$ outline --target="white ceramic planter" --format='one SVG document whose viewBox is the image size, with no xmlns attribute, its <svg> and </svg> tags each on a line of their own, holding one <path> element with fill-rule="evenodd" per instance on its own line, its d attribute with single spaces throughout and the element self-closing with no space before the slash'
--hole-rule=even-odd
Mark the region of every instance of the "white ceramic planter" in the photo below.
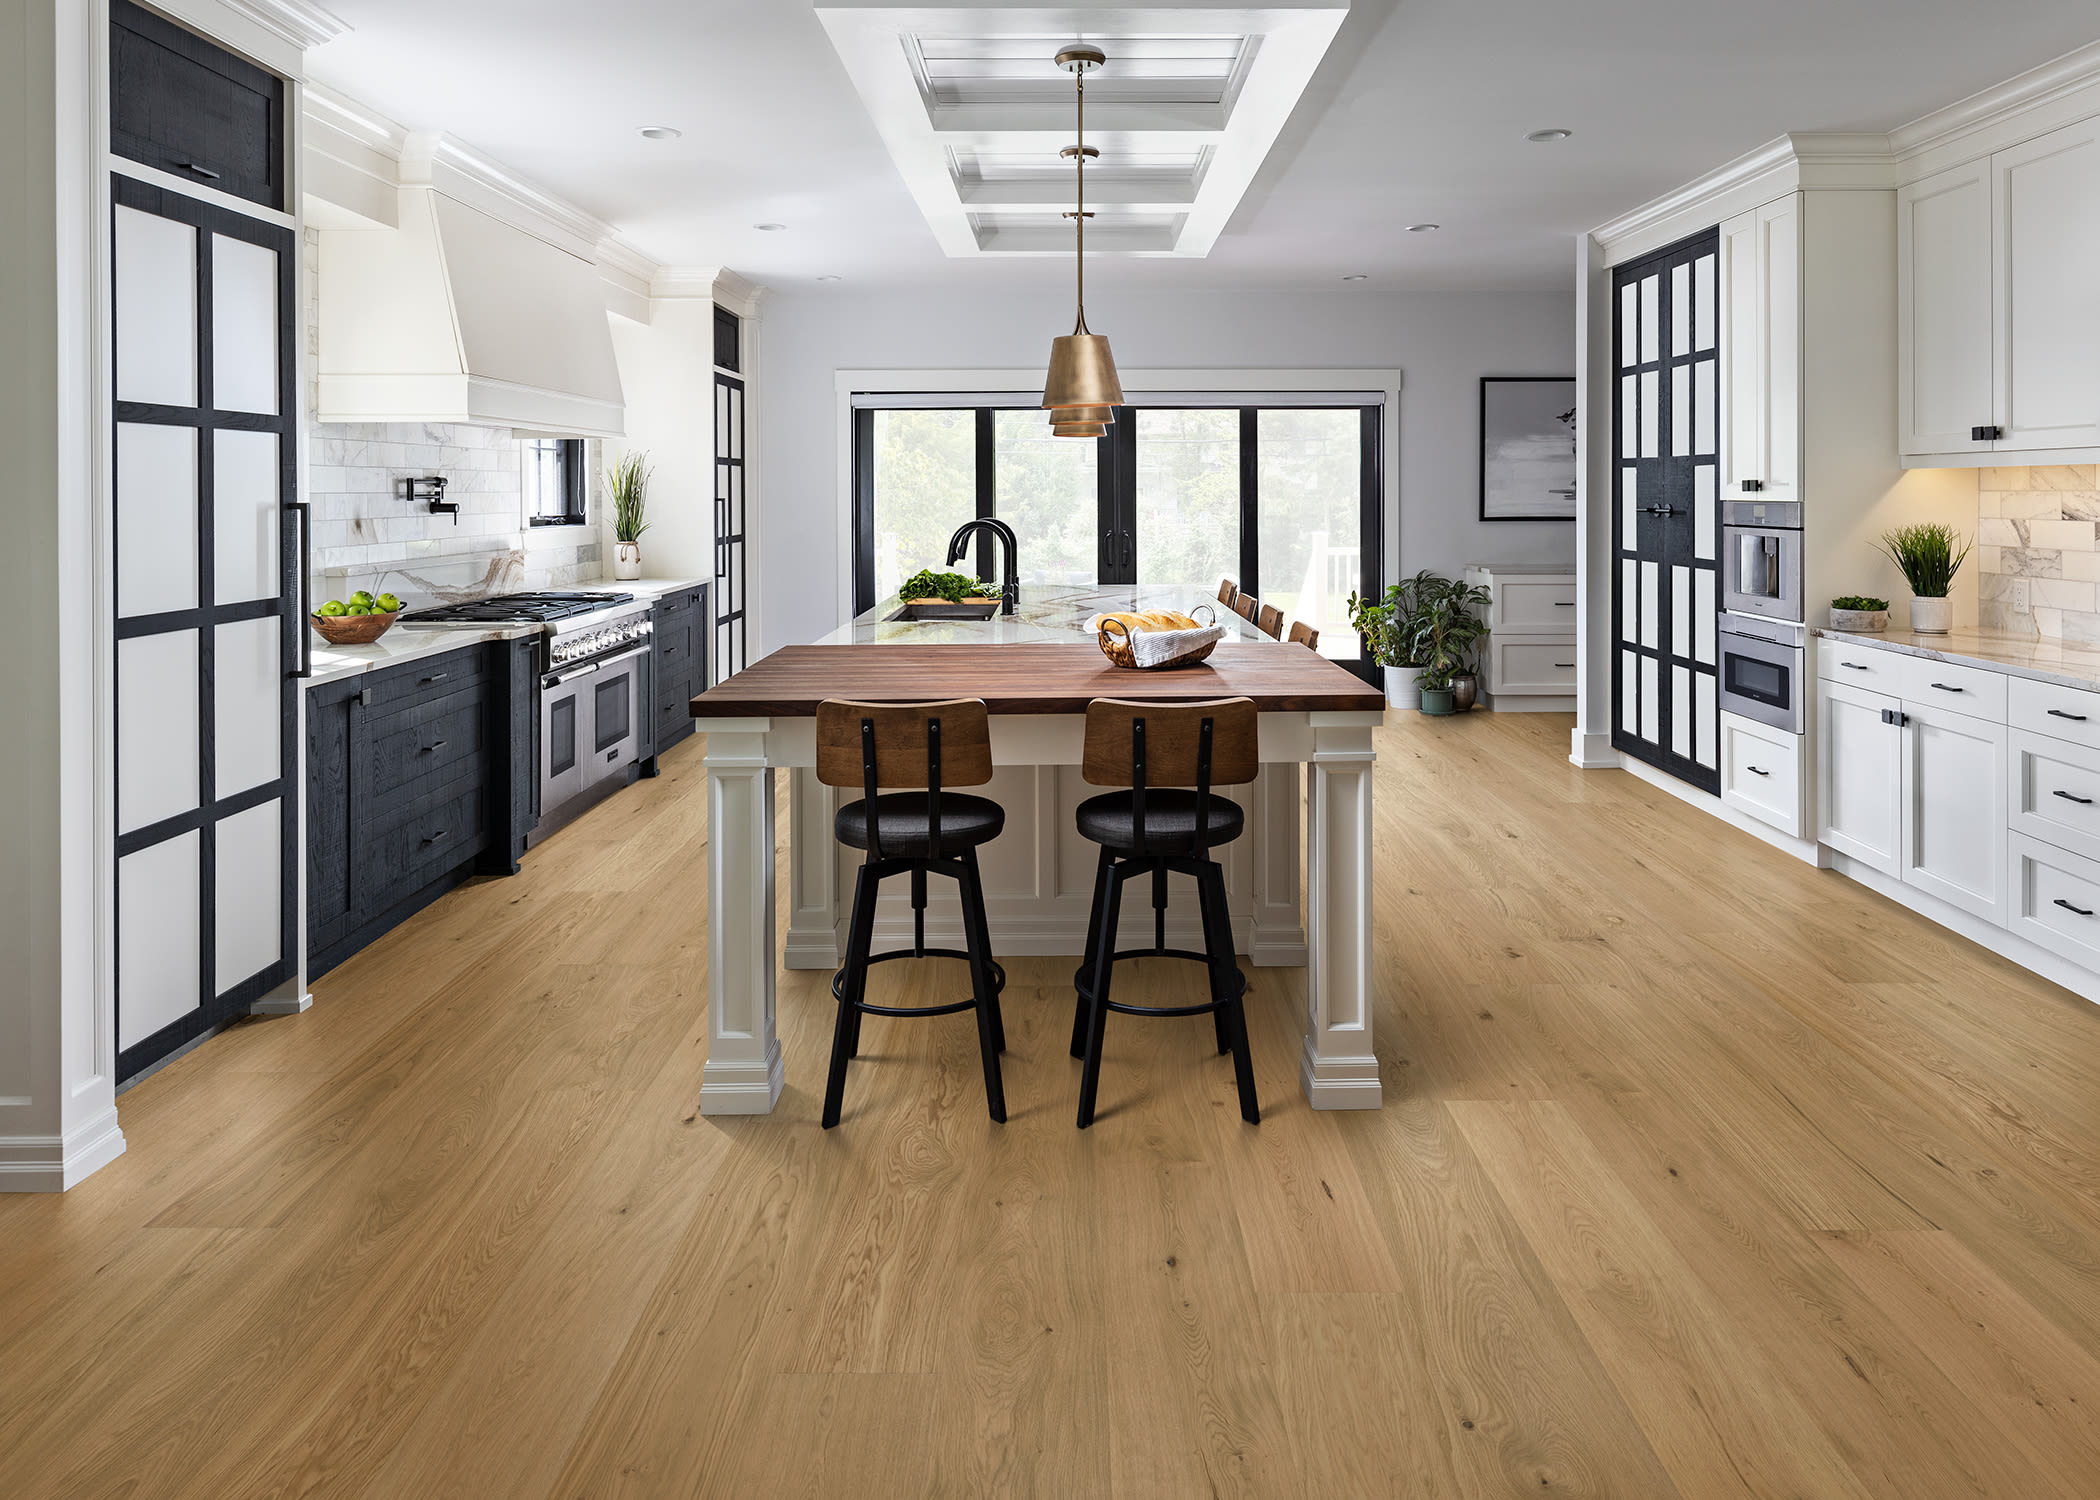
<svg viewBox="0 0 2100 1500">
<path fill-rule="evenodd" d="M 637 542 L 616 542 L 613 575 L 616 580 L 625 581 L 639 580 L 642 576 L 641 548 Z"/>
<path fill-rule="evenodd" d="M 1945 597 L 1929 597 L 1913 596 L 1910 608 L 1910 627 L 1913 632 L 1943 634 L 1951 630 L 1951 600 Z"/>
<path fill-rule="evenodd" d="M 1420 691 L 1416 684 L 1421 668 L 1411 666 L 1384 667 L 1385 692 L 1390 707 L 1398 709 L 1418 710 L 1420 706 Z"/>
</svg>

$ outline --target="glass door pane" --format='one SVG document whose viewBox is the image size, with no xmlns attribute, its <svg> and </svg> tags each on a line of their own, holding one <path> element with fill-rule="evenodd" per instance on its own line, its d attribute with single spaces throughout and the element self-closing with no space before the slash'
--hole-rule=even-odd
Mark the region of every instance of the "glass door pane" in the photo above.
<svg viewBox="0 0 2100 1500">
<path fill-rule="evenodd" d="M 878 410 L 873 413 L 873 515 L 874 591 L 877 601 L 893 596 L 904 579 L 923 569 L 942 570 L 948 541 L 955 529 L 976 516 L 976 413 L 972 410 Z M 1027 545 L 1034 545 L 1032 534 L 1015 522 Z M 968 556 L 955 570 L 967 572 L 972 562 Z"/>
<path fill-rule="evenodd" d="M 1347 598 L 1361 586 L 1362 450 L 1363 417 L 1357 409 L 1329 410 L 1291 408 L 1261 410 L 1257 415 L 1259 596 L 1291 619 L 1301 620 L 1320 632 L 1319 651 L 1332 659 L 1353 660 L 1360 654 L 1360 637 L 1347 626 Z"/>
<path fill-rule="evenodd" d="M 1240 573 L 1240 412 L 1236 409 L 1197 410 L 1137 410 L 1133 415 L 1136 425 L 1135 537 L 1137 582 L 1199 586 L 1208 598 L 1222 577 Z"/>
<path fill-rule="evenodd" d="M 1007 409 L 994 412 L 995 514 L 1013 527 L 1020 542 L 1020 576 L 1023 583 L 1092 585 L 1096 581 L 1098 552 L 1096 534 L 1099 527 L 1098 442 L 1054 437 L 1041 411 Z"/>
</svg>

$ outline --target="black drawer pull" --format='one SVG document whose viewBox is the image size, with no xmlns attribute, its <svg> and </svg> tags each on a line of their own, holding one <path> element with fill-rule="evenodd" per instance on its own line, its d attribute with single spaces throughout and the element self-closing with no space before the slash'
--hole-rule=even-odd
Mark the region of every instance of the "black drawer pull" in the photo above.
<svg viewBox="0 0 2100 1500">
<path fill-rule="evenodd" d="M 1858 671 L 1868 671 L 1872 669 L 1869 666 L 1862 664 L 1849 661 L 1841 661 L 1840 665 L 1845 668 Z"/>
<path fill-rule="evenodd" d="M 1747 765 L 1746 769 L 1752 773 L 1762 777 L 1767 777 L 1771 774 L 1767 770 L 1751 765 Z"/>
<path fill-rule="evenodd" d="M 2062 898 L 2056 898 L 2053 904 L 2082 916 L 2090 916 L 2094 914 L 2092 910 L 2078 907 Z"/>
<path fill-rule="evenodd" d="M 1554 601 L 1554 607 L 1575 608 L 1575 602 L 1573 601 Z"/>
<path fill-rule="evenodd" d="M 425 837 L 422 842 L 427 845 L 437 842 L 448 836 L 449 830 L 440 829 Z"/>
<path fill-rule="evenodd" d="M 2091 805 L 2094 799 L 2087 797 L 2078 796 L 2062 789 L 2055 789 L 2052 794 L 2056 797 L 2082 805 Z"/>
<path fill-rule="evenodd" d="M 2046 711 L 2048 715 L 2076 722 L 2087 722 L 2087 716 L 2082 714 L 2075 714 L 2053 708 Z"/>
<path fill-rule="evenodd" d="M 195 162 L 184 162 L 179 165 L 185 170 L 207 180 L 215 181 L 220 180 L 222 174 L 216 171 L 211 170 Z"/>
<path fill-rule="evenodd" d="M 1938 690 L 1946 691 L 1954 693 L 1960 693 L 1965 691 L 1963 687 L 1950 685 L 1938 682 L 1933 682 L 1929 685 Z"/>
<path fill-rule="evenodd" d="M 448 742 L 441 739 L 429 745 L 421 747 L 419 753 L 428 754 L 444 747 Z"/>
<path fill-rule="evenodd" d="M 439 672 L 420 679 L 421 684 L 426 685 L 446 680 L 449 675 L 449 672 Z"/>
<path fill-rule="evenodd" d="M 1574 668 L 1577 664 L 1574 662 L 1557 662 L 1553 664 L 1556 668 Z"/>
</svg>

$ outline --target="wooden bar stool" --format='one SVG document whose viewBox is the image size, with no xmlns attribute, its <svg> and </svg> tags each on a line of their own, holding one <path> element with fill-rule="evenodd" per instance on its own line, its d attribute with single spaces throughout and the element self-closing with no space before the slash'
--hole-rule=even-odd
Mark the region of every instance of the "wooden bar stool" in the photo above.
<svg viewBox="0 0 2100 1500">
<path fill-rule="evenodd" d="M 1283 615 L 1279 609 L 1271 605 L 1264 604 L 1259 606 L 1259 614 L 1255 617 L 1258 628 L 1273 639 L 1280 639 L 1283 631 Z"/>
<path fill-rule="evenodd" d="M 827 701 L 818 706 L 816 775 L 826 786 L 863 788 L 863 799 L 839 808 L 834 829 L 839 842 L 867 852 L 856 881 L 845 963 L 831 983 L 839 1004 L 822 1118 L 826 1130 L 839 1122 L 848 1061 L 858 1053 L 861 1015 L 914 1018 L 975 1010 L 990 1118 L 1003 1124 L 1006 1116 L 999 1056 L 1005 1045 L 998 998 L 1005 984 L 1004 970 L 992 959 L 976 847 L 1000 836 L 1004 809 L 990 799 L 947 791 L 945 787 L 982 785 L 992 778 L 987 709 L 979 699 L 898 705 Z M 967 960 L 971 976 L 971 998 L 947 1004 L 899 1009 L 866 1001 L 867 973 L 873 963 L 926 955 Z M 909 873 L 915 928 L 912 948 L 871 953 L 879 883 L 890 876 Z M 929 872 L 957 879 L 962 904 L 965 950 L 927 948 L 925 940 L 926 879 Z M 911 789 L 883 795 L 881 787 Z"/>
<path fill-rule="evenodd" d="M 1288 639 L 1291 643 L 1302 644 L 1317 651 L 1319 636 L 1318 630 L 1308 625 L 1303 620 L 1294 620 L 1289 627 Z"/>
<path fill-rule="evenodd" d="M 1239 592 L 1237 583 L 1229 577 L 1221 578 L 1217 594 L 1217 599 L 1220 604 L 1231 608 Z"/>
<path fill-rule="evenodd" d="M 1074 979 L 1078 997 L 1070 1051 L 1084 1061 L 1077 1121 L 1082 1130 L 1093 1121 L 1106 1016 L 1110 1011 L 1145 1016 L 1213 1015 L 1218 1052 L 1232 1051 L 1243 1120 L 1260 1122 L 1243 1003 L 1246 981 L 1236 962 L 1222 868 L 1209 854 L 1212 847 L 1237 839 L 1246 827 L 1244 809 L 1211 788 L 1253 782 L 1258 772 L 1257 711 L 1251 699 L 1237 698 L 1178 705 L 1098 699 L 1088 706 L 1081 775 L 1091 785 L 1128 788 L 1088 799 L 1075 810 L 1078 832 L 1101 846 L 1084 960 Z M 1127 1004 L 1110 999 L 1113 964 L 1122 959 L 1161 955 L 1203 963 L 1209 970 L 1210 1001 L 1195 1006 L 1157 1007 Z M 1171 871 L 1191 875 L 1197 882 L 1205 952 L 1166 947 L 1167 876 Z M 1117 928 L 1124 885 L 1145 874 L 1151 874 L 1155 942 L 1150 949 L 1116 950 Z"/>
</svg>

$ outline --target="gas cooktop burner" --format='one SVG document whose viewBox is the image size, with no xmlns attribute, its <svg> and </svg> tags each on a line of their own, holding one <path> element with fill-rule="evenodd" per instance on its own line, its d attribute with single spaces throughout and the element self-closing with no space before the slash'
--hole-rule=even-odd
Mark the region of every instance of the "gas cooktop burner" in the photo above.
<svg viewBox="0 0 2100 1500">
<path fill-rule="evenodd" d="M 401 617 L 404 623 L 548 622 L 595 611 L 633 601 L 632 593 L 567 592 L 556 591 L 505 595 L 408 612 Z"/>
</svg>

